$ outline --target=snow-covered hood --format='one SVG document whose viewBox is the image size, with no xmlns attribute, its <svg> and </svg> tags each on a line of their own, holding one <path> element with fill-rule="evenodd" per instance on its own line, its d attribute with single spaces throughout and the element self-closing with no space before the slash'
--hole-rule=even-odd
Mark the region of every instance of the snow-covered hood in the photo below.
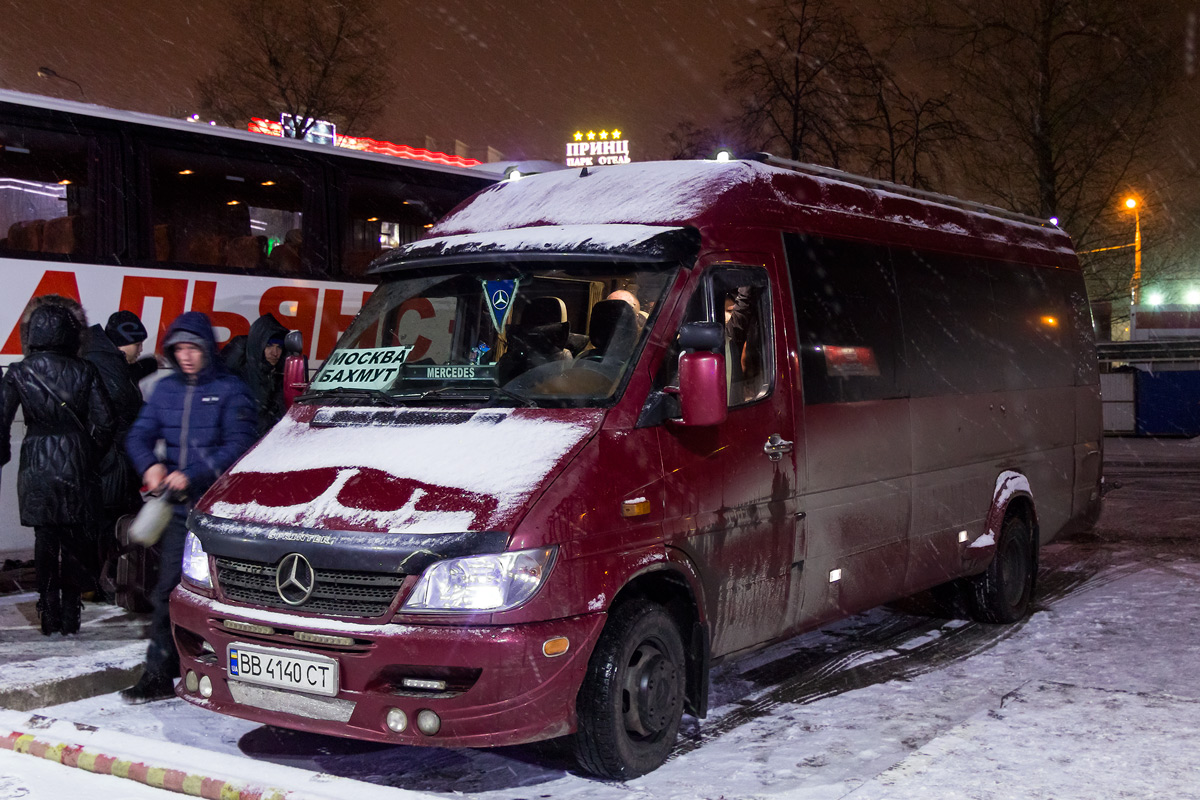
<svg viewBox="0 0 1200 800">
<path fill-rule="evenodd" d="M 599 428 L 603 410 L 362 408 L 294 406 L 291 412 L 217 482 L 195 510 L 215 518 L 296 529 L 429 535 L 485 531 L 510 531 L 536 495 Z"/>
</svg>

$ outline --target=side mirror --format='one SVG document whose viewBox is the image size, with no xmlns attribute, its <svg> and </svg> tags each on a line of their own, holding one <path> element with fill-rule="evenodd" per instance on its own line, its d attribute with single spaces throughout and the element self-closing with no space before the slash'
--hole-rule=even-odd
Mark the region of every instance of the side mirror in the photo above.
<svg viewBox="0 0 1200 800">
<path fill-rule="evenodd" d="M 699 351 L 722 352 L 724 348 L 725 336 L 724 324 L 717 322 L 691 322 L 683 325 L 679 332 L 679 343 L 682 351 Z"/>
<path fill-rule="evenodd" d="M 678 394 L 682 418 L 677 424 L 688 426 L 711 426 L 723 423 L 727 415 L 727 392 L 724 354 L 709 352 L 685 352 L 679 358 L 678 381 Z"/>
<path fill-rule="evenodd" d="M 301 331 L 297 330 L 291 330 L 285 335 L 283 348 L 286 355 L 291 356 L 298 356 L 303 355 L 304 351 L 303 335 Z"/>
<path fill-rule="evenodd" d="M 283 391 L 285 408 L 290 408 L 296 398 L 307 391 L 309 383 L 308 360 L 304 354 L 303 337 L 300 331 L 294 330 L 287 333 L 284 340 L 284 349 L 285 355 L 283 371 Z"/>
</svg>

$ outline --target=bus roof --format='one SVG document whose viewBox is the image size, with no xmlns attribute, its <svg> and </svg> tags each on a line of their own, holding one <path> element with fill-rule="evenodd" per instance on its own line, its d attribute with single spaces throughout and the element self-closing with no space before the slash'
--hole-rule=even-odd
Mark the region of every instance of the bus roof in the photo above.
<svg viewBox="0 0 1200 800">
<path fill-rule="evenodd" d="M 489 187 L 438 223 L 428 237 L 472 233 L 483 242 L 485 232 L 535 226 L 568 226 L 618 224 L 697 227 L 713 241 L 721 241 L 721 229 L 729 226 L 778 228 L 827 236 L 1023 260 L 1078 269 L 1069 235 L 1049 222 L 979 204 L 801 164 L 772 165 L 753 160 L 648 162 L 541 174 Z"/>
<path fill-rule="evenodd" d="M 399 161 L 415 168 L 494 181 L 497 177 L 489 172 L 355 150 L 272 136 L 240 129 L 205 124 L 133 111 L 120 110 L 98 105 L 0 89 L 0 109 L 5 104 L 75 115 L 122 124 L 147 126 L 160 129 L 269 145 L 337 157 L 371 162 L 395 164 Z"/>
</svg>

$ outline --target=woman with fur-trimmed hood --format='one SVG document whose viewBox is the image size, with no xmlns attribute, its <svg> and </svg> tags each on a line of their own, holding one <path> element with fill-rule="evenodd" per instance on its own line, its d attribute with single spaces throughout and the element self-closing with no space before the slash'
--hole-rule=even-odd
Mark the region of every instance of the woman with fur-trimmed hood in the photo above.
<svg viewBox="0 0 1200 800">
<path fill-rule="evenodd" d="M 101 506 L 98 461 L 111 442 L 114 426 L 112 409 L 96 368 L 79 357 L 83 324 L 68 302 L 39 302 L 31 310 L 22 327 L 22 343 L 26 358 L 7 369 L 0 386 L 0 465 L 11 458 L 10 429 L 18 407 L 22 410 L 27 431 L 21 448 L 18 487 L 21 524 L 35 530 L 35 563 L 39 596 L 38 609 L 42 633 L 74 634 L 80 629 L 81 593 L 89 586 L 90 532 Z"/>
</svg>

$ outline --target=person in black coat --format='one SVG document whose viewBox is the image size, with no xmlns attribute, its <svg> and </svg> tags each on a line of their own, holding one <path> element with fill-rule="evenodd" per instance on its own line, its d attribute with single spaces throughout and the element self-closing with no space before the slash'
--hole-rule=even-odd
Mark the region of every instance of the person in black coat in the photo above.
<svg viewBox="0 0 1200 800">
<path fill-rule="evenodd" d="M 21 524 L 35 529 L 35 567 L 39 594 L 38 609 L 42 633 L 74 634 L 80 629 L 81 593 L 86 588 L 89 534 L 100 510 L 99 459 L 111 442 L 114 425 L 112 408 L 95 367 L 78 356 L 82 329 L 78 316 L 62 305 L 41 304 L 30 313 L 23 343 L 27 356 L 7 369 L 0 386 L 0 465 L 11 458 L 10 429 L 18 408 L 22 409 L 27 430 L 21 449 L 17 488 Z"/>
<path fill-rule="evenodd" d="M 102 506 L 94 536 L 95 546 L 89 572 L 91 583 L 96 588 L 98 598 L 104 594 L 104 577 L 110 585 L 115 580 L 116 522 L 123 515 L 135 512 L 141 505 L 139 490 L 141 481 L 124 449 L 125 436 L 136 419 L 143 401 L 134 370 L 141 348 L 141 344 L 147 337 L 147 331 L 137 316 L 130 311 L 119 311 L 111 315 L 105 327 L 94 325 L 89 329 L 83 357 L 95 366 L 101 377 L 115 413 L 113 442 L 103 455 L 99 464 L 102 500 Z"/>
<path fill-rule="evenodd" d="M 236 346 L 232 355 L 226 359 L 226 365 L 246 383 L 255 402 L 257 411 L 256 435 L 261 437 L 282 417 L 285 410 L 283 395 L 283 341 L 288 331 L 272 314 L 264 314 L 253 323 L 245 340 L 243 353 L 238 355 Z M 231 350 L 232 341 L 226 349 Z"/>
</svg>

